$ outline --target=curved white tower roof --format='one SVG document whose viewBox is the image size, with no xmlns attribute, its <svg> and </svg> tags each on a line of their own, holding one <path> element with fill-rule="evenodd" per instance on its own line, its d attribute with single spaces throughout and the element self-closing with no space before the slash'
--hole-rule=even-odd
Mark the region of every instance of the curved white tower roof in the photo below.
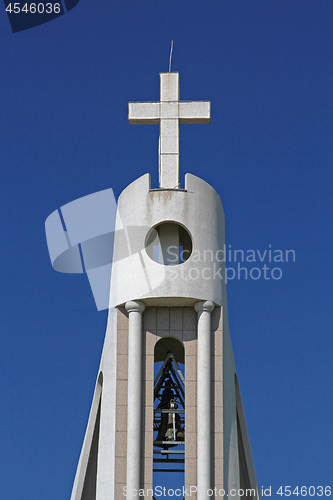
<svg viewBox="0 0 333 500">
<path fill-rule="evenodd" d="M 214 189 L 204 181 L 191 174 L 185 175 L 185 189 L 150 189 L 150 175 L 146 174 L 129 185 L 121 194 L 118 201 L 111 290 L 111 306 L 118 306 L 133 298 L 145 300 L 146 304 L 155 305 L 161 304 L 182 306 L 191 305 L 197 300 L 211 300 L 217 305 L 222 305 L 223 293 L 223 284 L 220 277 L 224 275 L 224 214 L 220 198 Z M 169 253 L 171 265 L 164 265 L 153 260 L 149 245 L 149 232 L 163 223 L 174 223 L 185 229 L 191 240 L 192 252 L 185 262 L 175 264 L 177 243 L 172 234 L 163 241 L 160 233 L 156 246 L 170 248 Z"/>
</svg>

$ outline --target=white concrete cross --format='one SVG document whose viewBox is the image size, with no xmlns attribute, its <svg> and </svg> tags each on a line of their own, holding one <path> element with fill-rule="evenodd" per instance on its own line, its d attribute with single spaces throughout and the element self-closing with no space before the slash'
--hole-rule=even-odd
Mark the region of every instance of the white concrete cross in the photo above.
<svg viewBox="0 0 333 500">
<path fill-rule="evenodd" d="M 131 124 L 160 124 L 159 151 L 159 186 L 162 188 L 179 188 L 179 123 L 210 123 L 210 101 L 179 101 L 179 72 L 170 72 L 168 73 L 160 73 L 160 102 L 129 102 L 129 106 L 128 119 Z"/>
</svg>

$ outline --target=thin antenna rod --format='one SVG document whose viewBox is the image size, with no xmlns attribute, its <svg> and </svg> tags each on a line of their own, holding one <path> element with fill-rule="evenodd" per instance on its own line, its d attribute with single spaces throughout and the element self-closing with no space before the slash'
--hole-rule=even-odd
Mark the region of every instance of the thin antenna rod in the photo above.
<svg viewBox="0 0 333 500">
<path fill-rule="evenodd" d="M 171 72 L 171 62 L 172 58 L 173 46 L 173 41 L 172 39 L 171 44 L 170 56 L 169 61 L 169 72 Z"/>
</svg>

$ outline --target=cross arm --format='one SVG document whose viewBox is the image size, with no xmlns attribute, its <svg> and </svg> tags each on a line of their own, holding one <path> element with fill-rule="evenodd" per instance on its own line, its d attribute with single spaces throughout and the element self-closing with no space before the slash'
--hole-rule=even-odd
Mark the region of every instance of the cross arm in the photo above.
<svg viewBox="0 0 333 500">
<path fill-rule="evenodd" d="M 158 102 L 128 102 L 128 119 L 130 124 L 155 124 L 159 123 L 160 119 L 160 107 Z"/>
<path fill-rule="evenodd" d="M 179 102 L 179 123 L 210 123 L 211 119 L 210 120 L 211 111 L 210 113 L 211 105 L 210 101 L 190 101 L 186 102 Z"/>
</svg>

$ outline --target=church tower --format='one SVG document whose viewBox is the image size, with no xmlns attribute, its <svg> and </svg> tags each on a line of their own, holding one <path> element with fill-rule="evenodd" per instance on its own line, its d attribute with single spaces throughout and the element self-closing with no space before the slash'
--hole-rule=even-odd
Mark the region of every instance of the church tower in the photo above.
<svg viewBox="0 0 333 500">
<path fill-rule="evenodd" d="M 133 181 L 120 195 L 117 206 L 107 331 L 89 419 L 72 492 L 71 500 L 119 500 L 123 498 L 138 500 L 142 489 L 146 498 L 153 499 L 153 471 L 170 474 L 174 471 L 184 471 L 184 486 L 192 499 L 203 500 L 222 497 L 223 491 L 237 500 L 241 497 L 256 499 L 259 495 L 236 374 L 228 323 L 224 253 L 224 213 L 220 198 L 215 190 L 203 180 L 186 173 L 184 189 L 179 185 L 179 123 L 210 123 L 210 101 L 195 102 L 179 100 L 179 74 L 175 72 L 160 73 L 160 102 L 129 103 L 129 122 L 135 124 L 159 124 L 159 188 L 151 189 L 149 173 Z"/>
</svg>

